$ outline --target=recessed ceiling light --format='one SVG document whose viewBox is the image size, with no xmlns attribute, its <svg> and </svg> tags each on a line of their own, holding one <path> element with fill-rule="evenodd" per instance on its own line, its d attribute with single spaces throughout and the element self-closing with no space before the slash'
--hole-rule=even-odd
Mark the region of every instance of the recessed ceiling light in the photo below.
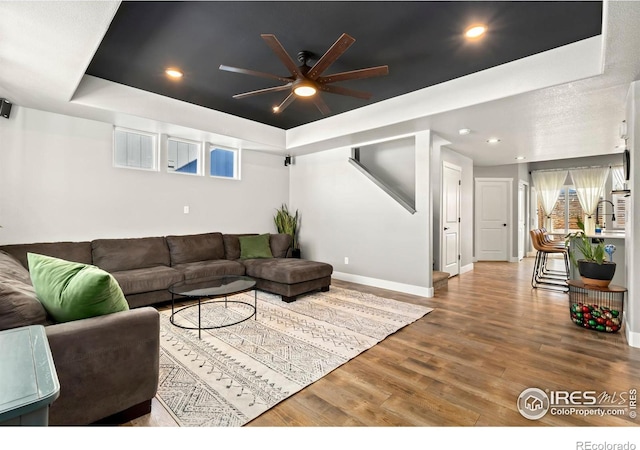
<svg viewBox="0 0 640 450">
<path fill-rule="evenodd" d="M 179 70 L 174 68 L 169 68 L 165 70 L 166 75 L 172 78 L 177 79 L 181 78 L 183 77 L 183 73 Z"/>
<path fill-rule="evenodd" d="M 522 160 L 527 159 L 523 156 L 518 156 L 514 159 L 518 160 Z"/>
<path fill-rule="evenodd" d="M 466 30 L 464 35 L 468 38 L 473 39 L 477 38 L 483 35 L 486 31 L 486 27 L 483 25 L 474 25 Z"/>
<path fill-rule="evenodd" d="M 467 128 L 461 128 L 463 129 L 459 129 L 459 134 L 462 135 L 467 135 L 471 133 L 471 130 Z"/>
<path fill-rule="evenodd" d="M 495 144 L 500 142 L 500 139 L 496 138 L 489 138 L 487 141 L 487 143 L 491 144 Z"/>
</svg>

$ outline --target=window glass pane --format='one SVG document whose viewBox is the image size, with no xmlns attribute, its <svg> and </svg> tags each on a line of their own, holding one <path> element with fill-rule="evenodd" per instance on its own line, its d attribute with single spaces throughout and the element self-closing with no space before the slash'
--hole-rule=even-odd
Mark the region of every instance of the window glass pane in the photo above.
<svg viewBox="0 0 640 450">
<path fill-rule="evenodd" d="M 576 191 L 570 186 L 568 198 L 569 196 L 569 207 L 568 228 L 572 230 L 577 230 L 579 229 L 577 221 L 579 217 L 581 221 L 584 221 L 584 213 L 579 201 Z"/>
<path fill-rule="evenodd" d="M 612 200 L 615 206 L 615 221 L 612 221 L 612 228 L 617 229 L 625 229 L 626 223 L 626 205 L 628 197 L 624 197 L 624 195 L 618 194 L 612 194 Z"/>
<path fill-rule="evenodd" d="M 156 169 L 156 157 L 155 140 L 154 136 L 124 130 L 116 129 L 114 139 L 114 163 L 116 166 L 154 170 Z"/>
<path fill-rule="evenodd" d="M 117 166 L 127 166 L 127 134 L 125 133 L 116 131 L 115 136 L 114 150 L 115 156 L 114 161 Z"/>
<path fill-rule="evenodd" d="M 236 151 L 217 148 L 212 148 L 210 154 L 211 158 L 210 173 L 211 176 L 225 177 L 230 178 L 235 178 Z"/>
<path fill-rule="evenodd" d="M 154 158 L 153 145 L 152 138 L 148 136 L 140 136 L 140 150 L 139 154 L 140 162 L 140 167 L 150 169 L 154 167 Z"/>
<path fill-rule="evenodd" d="M 563 188 L 560 192 L 557 202 L 551 214 L 553 222 L 553 230 L 561 230 L 566 228 L 565 215 L 566 193 L 566 188 Z"/>
<path fill-rule="evenodd" d="M 168 171 L 172 172 L 196 174 L 200 173 L 199 170 L 199 160 L 200 148 L 199 144 L 182 141 L 174 139 L 168 139 Z"/>
</svg>

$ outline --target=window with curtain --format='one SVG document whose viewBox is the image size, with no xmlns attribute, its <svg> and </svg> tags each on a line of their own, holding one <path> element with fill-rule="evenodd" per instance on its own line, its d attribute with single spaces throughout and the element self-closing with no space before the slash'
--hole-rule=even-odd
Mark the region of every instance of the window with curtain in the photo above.
<svg viewBox="0 0 640 450">
<path fill-rule="evenodd" d="M 578 231 L 578 216 L 583 222 L 588 212 L 582 205 L 579 196 L 578 190 L 574 184 L 565 184 L 560 189 L 555 199 L 555 203 L 548 221 L 540 194 L 538 198 L 538 227 L 544 227 L 551 230 L 561 230 Z M 601 189 L 597 189 L 598 196 L 595 205 L 601 202 L 598 209 L 598 224 L 609 230 L 624 230 L 626 221 L 626 197 L 622 194 L 613 194 L 608 198 L 605 188 L 607 180 L 610 180 L 612 190 L 616 190 L 619 184 L 624 182 L 622 170 L 622 166 L 611 167 L 597 168 L 601 178 L 596 180 L 597 185 L 601 182 L 604 175 L 604 182 Z M 588 187 L 584 187 L 584 179 L 582 194 L 587 195 L 592 192 Z M 592 214 L 592 221 L 595 225 L 595 206 Z M 614 206 L 606 202 L 601 201 L 610 199 Z M 614 212 L 616 220 L 614 222 L 612 214 Z M 584 169 L 571 169 L 575 171 Z M 568 179 L 572 181 L 573 177 Z M 576 177 L 580 177 L 580 173 Z"/>
<path fill-rule="evenodd" d="M 553 217 L 553 212 L 566 179 L 568 170 L 558 170 L 554 171 L 535 171 L 531 173 L 534 185 L 538 193 L 539 207 L 542 211 L 544 218 L 543 223 L 540 225 L 550 231 L 555 228 Z"/>
<path fill-rule="evenodd" d="M 564 185 L 561 189 L 554 207 L 550 215 L 553 230 L 565 230 L 578 231 L 577 217 L 581 217 L 583 221 L 584 212 L 578 198 L 574 185 Z M 548 229 L 546 218 L 543 207 L 539 199 L 538 204 L 538 228 L 544 227 Z M 603 223 L 603 209 L 600 212 L 600 223 Z"/>
<path fill-rule="evenodd" d="M 583 210 L 584 216 L 583 220 L 587 233 L 592 233 L 595 231 L 596 219 L 595 214 L 598 203 L 603 197 L 605 184 L 610 173 L 610 167 L 595 167 L 593 168 L 571 169 L 569 172 L 573 181 L 578 199 Z"/>
<path fill-rule="evenodd" d="M 621 193 L 612 193 L 612 197 L 611 200 L 614 205 L 614 212 L 616 220 L 611 220 L 611 228 L 615 230 L 621 230 L 625 229 L 626 223 L 626 213 L 627 197 Z M 620 165 L 611 167 L 612 187 L 613 191 L 625 190 L 625 178 L 624 167 Z"/>
<path fill-rule="evenodd" d="M 625 187 L 625 177 L 624 170 L 623 166 L 613 166 L 611 168 L 612 186 L 612 190 L 623 190 Z"/>
</svg>

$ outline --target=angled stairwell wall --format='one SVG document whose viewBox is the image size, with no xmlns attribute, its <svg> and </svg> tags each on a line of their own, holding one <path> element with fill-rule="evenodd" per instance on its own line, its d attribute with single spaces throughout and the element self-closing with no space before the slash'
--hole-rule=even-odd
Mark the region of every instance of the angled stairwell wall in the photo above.
<svg viewBox="0 0 640 450">
<path fill-rule="evenodd" d="M 353 148 L 349 162 L 374 183 L 412 214 L 416 212 L 415 206 L 416 202 L 415 173 L 415 137 L 410 137 Z"/>
</svg>

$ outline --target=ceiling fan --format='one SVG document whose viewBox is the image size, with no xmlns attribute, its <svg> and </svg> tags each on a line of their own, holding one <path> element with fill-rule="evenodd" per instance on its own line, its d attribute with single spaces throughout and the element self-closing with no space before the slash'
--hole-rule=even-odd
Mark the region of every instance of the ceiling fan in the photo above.
<svg viewBox="0 0 640 450">
<path fill-rule="evenodd" d="M 336 94 L 350 96 L 366 100 L 372 97 L 370 93 L 332 85 L 336 82 L 380 76 L 389 74 L 387 65 L 343 72 L 325 76 L 321 76 L 356 40 L 344 32 L 337 41 L 317 61 L 312 67 L 307 64 L 311 58 L 311 53 L 307 51 L 298 52 L 297 59 L 301 65 L 297 65 L 278 40 L 273 34 L 261 34 L 262 38 L 288 69 L 291 75 L 287 77 L 224 65 L 220 65 L 220 70 L 256 76 L 278 80 L 286 84 L 279 86 L 271 87 L 234 95 L 233 98 L 239 99 L 266 93 L 291 90 L 289 94 L 278 106 L 273 107 L 273 113 L 280 113 L 298 97 L 311 97 L 314 103 L 323 115 L 330 113 L 330 109 L 321 97 L 316 94 L 320 91 Z"/>
</svg>

